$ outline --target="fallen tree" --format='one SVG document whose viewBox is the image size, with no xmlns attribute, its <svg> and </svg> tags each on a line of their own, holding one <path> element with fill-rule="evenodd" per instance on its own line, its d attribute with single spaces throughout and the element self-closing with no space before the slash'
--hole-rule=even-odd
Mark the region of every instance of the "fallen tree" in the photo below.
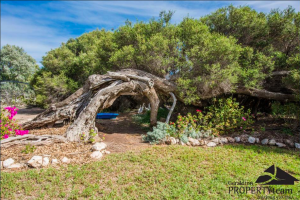
<svg viewBox="0 0 300 200">
<path fill-rule="evenodd" d="M 144 95 L 149 99 L 151 106 L 151 115 L 150 122 L 151 126 L 155 126 L 159 103 L 158 94 L 171 95 L 175 102 L 177 97 L 179 101 L 183 101 L 178 92 L 176 85 L 172 82 L 143 71 L 134 69 L 127 69 L 116 72 L 109 72 L 104 75 L 91 75 L 86 82 L 85 85 L 63 101 L 53 105 L 32 120 L 23 124 L 23 129 L 32 129 L 47 126 L 52 126 L 56 121 L 65 120 L 69 120 L 73 123 L 68 128 L 65 134 L 65 137 L 47 136 L 42 136 L 36 137 L 32 136 L 28 137 L 18 137 L 21 138 L 10 141 L 2 139 L 1 144 L 5 146 L 10 146 L 10 144 L 27 144 L 31 142 L 41 145 L 53 142 L 80 141 L 83 135 L 85 140 L 89 140 L 89 134 L 92 129 L 96 132 L 98 131 L 95 125 L 95 120 L 97 111 L 110 107 L 117 98 L 122 95 Z M 239 94 L 243 94 L 263 98 L 268 98 L 283 101 L 295 101 L 296 99 L 293 95 L 270 92 L 265 90 L 253 89 L 249 89 L 242 87 L 237 87 L 234 92 Z M 222 94 L 222 92 L 209 96 L 205 96 L 200 99 L 208 99 Z M 201 100 L 192 104 L 199 106 L 201 105 Z M 171 108 L 169 112 L 173 112 Z"/>
</svg>

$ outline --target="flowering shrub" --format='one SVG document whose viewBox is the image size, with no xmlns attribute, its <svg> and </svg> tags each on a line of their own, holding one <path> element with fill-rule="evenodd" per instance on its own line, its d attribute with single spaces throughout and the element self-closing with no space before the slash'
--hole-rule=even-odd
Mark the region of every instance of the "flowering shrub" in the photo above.
<svg viewBox="0 0 300 200">
<path fill-rule="evenodd" d="M 250 110 L 244 111 L 244 108 L 239 106 L 239 105 L 232 97 L 227 99 L 219 99 L 218 101 L 214 98 L 214 104 L 209 107 L 208 108 L 207 112 L 203 112 L 200 110 L 196 110 L 198 115 L 193 115 L 189 113 L 185 116 L 178 115 L 176 123 L 172 122 L 171 121 L 170 126 L 173 126 L 178 130 L 177 135 L 179 139 L 184 134 L 189 135 L 193 135 L 195 138 L 202 137 L 201 131 L 212 131 L 214 135 L 223 134 L 235 130 L 242 131 L 249 127 L 253 122 L 252 118 L 253 118 L 250 114 Z"/>
<path fill-rule="evenodd" d="M 1 110 L 1 116 L 0 125 L 1 135 L 0 139 L 5 139 L 11 136 L 22 135 L 28 134 L 29 131 L 27 130 L 22 130 L 21 126 L 19 125 L 15 119 L 13 119 L 14 117 L 17 113 L 18 109 L 15 107 L 7 107 Z M 8 111 L 9 115 L 5 115 L 5 112 Z"/>
</svg>

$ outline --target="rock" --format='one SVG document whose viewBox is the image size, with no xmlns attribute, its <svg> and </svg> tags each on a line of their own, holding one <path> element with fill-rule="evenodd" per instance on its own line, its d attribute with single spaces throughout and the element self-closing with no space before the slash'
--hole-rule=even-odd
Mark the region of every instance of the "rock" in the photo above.
<svg viewBox="0 0 300 200">
<path fill-rule="evenodd" d="M 44 157 L 43 160 L 42 166 L 47 166 L 48 165 L 50 161 L 48 157 Z"/>
<path fill-rule="evenodd" d="M 4 160 L 2 164 L 4 168 L 7 168 L 14 163 L 14 160 L 11 158 L 6 159 L 5 162 Z"/>
<path fill-rule="evenodd" d="M 189 142 L 186 143 L 187 146 L 191 146 L 191 143 Z"/>
<path fill-rule="evenodd" d="M 70 159 L 69 159 L 66 157 L 64 157 L 61 161 L 64 163 L 70 163 Z"/>
<path fill-rule="evenodd" d="M 99 142 L 95 143 L 92 147 L 92 150 L 95 151 L 100 151 L 106 148 L 108 146 L 104 143 L 102 142 L 98 143 Z"/>
<path fill-rule="evenodd" d="M 200 139 L 198 140 L 200 144 L 200 146 L 206 145 L 205 144 L 205 140 Z"/>
<path fill-rule="evenodd" d="M 175 138 L 174 137 L 170 137 L 171 145 L 175 145 L 177 143 Z"/>
<path fill-rule="evenodd" d="M 241 138 L 240 137 L 236 137 L 234 138 L 235 142 L 240 142 L 241 140 Z"/>
<path fill-rule="evenodd" d="M 271 139 L 268 144 L 271 145 L 275 145 L 276 143 L 277 142 L 273 139 Z"/>
<path fill-rule="evenodd" d="M 240 138 L 241 142 L 245 143 L 249 141 L 248 140 L 249 136 L 246 134 L 244 134 L 240 136 Z"/>
<path fill-rule="evenodd" d="M 96 159 L 100 159 L 104 156 L 103 155 L 100 151 L 94 151 L 90 156 L 91 158 Z"/>
<path fill-rule="evenodd" d="M 33 156 L 27 163 L 30 167 L 37 168 L 42 166 L 43 161 L 43 157 L 41 156 Z"/>
<path fill-rule="evenodd" d="M 206 145 L 209 147 L 214 147 L 218 145 L 214 142 L 210 142 Z"/>
<path fill-rule="evenodd" d="M 179 141 L 179 145 L 185 145 L 185 143 L 181 141 Z"/>
<path fill-rule="evenodd" d="M 255 138 L 255 142 L 258 143 L 260 142 L 260 139 L 259 138 Z"/>
<path fill-rule="evenodd" d="M 212 140 L 210 141 L 213 142 L 217 144 L 220 143 L 220 139 L 219 138 L 215 138 Z"/>
<path fill-rule="evenodd" d="M 295 143 L 295 147 L 299 149 L 300 149 L 300 143 Z"/>
<path fill-rule="evenodd" d="M 110 154 L 111 152 L 107 150 L 103 150 L 102 153 L 105 154 Z"/>
<path fill-rule="evenodd" d="M 263 145 L 268 144 L 269 140 L 267 139 L 263 139 L 261 142 Z"/>
<path fill-rule="evenodd" d="M 280 142 L 276 143 L 277 146 L 281 148 L 282 147 L 286 147 L 286 145 L 282 143 L 278 143 Z"/>
<path fill-rule="evenodd" d="M 23 165 L 19 163 L 14 163 L 16 164 L 12 164 L 6 168 L 10 169 L 18 169 L 23 167 Z"/>
<path fill-rule="evenodd" d="M 194 146 L 200 146 L 200 142 L 196 139 L 189 137 L 188 139 L 191 145 Z"/>
<path fill-rule="evenodd" d="M 250 136 L 248 139 L 248 142 L 252 144 L 255 143 L 256 139 L 255 138 Z"/>
<path fill-rule="evenodd" d="M 225 144 L 229 142 L 228 141 L 227 138 L 220 138 L 220 142 L 221 144 Z"/>
<path fill-rule="evenodd" d="M 176 143 L 178 144 L 179 143 L 179 139 L 176 139 Z"/>
<path fill-rule="evenodd" d="M 228 142 L 233 143 L 235 142 L 235 139 L 231 137 L 227 137 Z"/>
<path fill-rule="evenodd" d="M 207 140 L 203 140 L 205 146 L 206 145 L 209 143 Z"/>
<path fill-rule="evenodd" d="M 55 165 L 55 164 L 59 164 L 59 163 L 58 159 L 52 159 L 51 163 Z"/>
<path fill-rule="evenodd" d="M 291 147 L 294 147 L 294 144 L 291 140 L 287 139 L 283 142 L 286 142 L 284 143 Z"/>
</svg>

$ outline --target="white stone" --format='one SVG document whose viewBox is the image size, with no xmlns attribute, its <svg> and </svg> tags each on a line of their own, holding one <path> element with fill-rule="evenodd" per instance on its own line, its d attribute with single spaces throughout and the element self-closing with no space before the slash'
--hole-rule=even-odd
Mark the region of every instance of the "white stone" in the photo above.
<svg viewBox="0 0 300 200">
<path fill-rule="evenodd" d="M 300 144 L 299 143 L 295 143 L 295 147 L 300 149 Z"/>
<path fill-rule="evenodd" d="M 200 142 L 196 139 L 190 137 L 188 138 L 191 145 L 194 146 L 200 146 Z"/>
<path fill-rule="evenodd" d="M 260 142 L 260 139 L 259 138 L 255 138 L 255 142 L 258 143 Z"/>
<path fill-rule="evenodd" d="M 271 139 L 268 144 L 271 145 L 275 145 L 276 143 L 277 142 L 273 139 Z"/>
<path fill-rule="evenodd" d="M 253 144 L 254 142 L 255 144 L 256 139 L 255 138 L 250 136 L 248 139 L 248 142 Z"/>
<path fill-rule="evenodd" d="M 227 138 L 220 138 L 220 143 L 224 144 L 227 143 L 228 143 L 228 142 Z"/>
<path fill-rule="evenodd" d="M 227 137 L 228 142 L 232 143 L 235 142 L 235 139 L 231 137 Z"/>
<path fill-rule="evenodd" d="M 99 151 L 94 151 L 90 156 L 91 158 L 98 159 L 102 158 L 103 154 Z"/>
<path fill-rule="evenodd" d="M 50 162 L 48 157 L 44 157 L 43 160 L 42 166 L 47 166 L 49 163 Z"/>
<path fill-rule="evenodd" d="M 41 156 L 34 156 L 27 162 L 30 167 L 34 167 L 35 168 L 41 167 L 43 163 L 43 157 Z"/>
<path fill-rule="evenodd" d="M 286 145 L 282 143 L 276 143 L 277 146 L 281 148 L 282 147 L 286 147 Z"/>
<path fill-rule="evenodd" d="M 219 138 L 215 138 L 212 140 L 211 141 L 217 144 L 220 143 L 220 139 Z"/>
<path fill-rule="evenodd" d="M 107 150 L 103 150 L 102 153 L 105 154 L 110 154 L 111 152 Z"/>
<path fill-rule="evenodd" d="M 70 163 L 70 159 L 69 159 L 66 157 L 64 157 L 61 161 L 64 163 Z"/>
<path fill-rule="evenodd" d="M 191 143 L 189 142 L 186 143 L 187 146 L 191 146 Z"/>
<path fill-rule="evenodd" d="M 179 141 L 179 145 L 185 145 L 185 143 L 181 141 Z"/>
<path fill-rule="evenodd" d="M 98 143 L 99 142 L 95 143 L 92 147 L 92 150 L 95 151 L 100 151 L 106 148 L 108 146 L 104 143 L 102 142 Z"/>
<path fill-rule="evenodd" d="M 6 168 L 7 168 L 14 163 L 14 160 L 11 158 L 9 158 L 4 161 L 3 162 L 3 167 Z"/>
<path fill-rule="evenodd" d="M 268 144 L 269 140 L 268 139 L 264 139 L 260 142 L 265 145 L 266 144 Z"/>
<path fill-rule="evenodd" d="M 179 139 L 176 139 L 176 143 L 178 144 L 179 143 Z"/>
<path fill-rule="evenodd" d="M 241 141 L 240 137 L 235 137 L 234 140 L 235 138 L 235 142 L 240 142 Z"/>
<path fill-rule="evenodd" d="M 210 142 L 206 145 L 209 147 L 213 147 L 217 146 L 217 144 L 213 142 Z"/>
<path fill-rule="evenodd" d="M 23 167 L 24 166 L 19 163 L 14 163 L 16 164 L 13 164 L 9 166 L 8 165 L 8 169 L 18 169 Z"/>
<path fill-rule="evenodd" d="M 170 137 L 170 139 L 171 145 L 175 145 L 177 143 L 175 138 L 174 137 Z"/>
<path fill-rule="evenodd" d="M 58 159 L 52 159 L 51 163 L 54 164 L 59 164 L 59 163 Z"/>
</svg>

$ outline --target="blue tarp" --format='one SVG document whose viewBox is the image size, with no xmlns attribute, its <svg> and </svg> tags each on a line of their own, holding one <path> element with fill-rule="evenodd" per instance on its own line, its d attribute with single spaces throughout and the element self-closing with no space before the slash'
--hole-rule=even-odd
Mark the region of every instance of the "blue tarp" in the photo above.
<svg viewBox="0 0 300 200">
<path fill-rule="evenodd" d="M 99 113 L 96 115 L 96 119 L 114 119 L 120 114 L 114 113 Z"/>
</svg>

